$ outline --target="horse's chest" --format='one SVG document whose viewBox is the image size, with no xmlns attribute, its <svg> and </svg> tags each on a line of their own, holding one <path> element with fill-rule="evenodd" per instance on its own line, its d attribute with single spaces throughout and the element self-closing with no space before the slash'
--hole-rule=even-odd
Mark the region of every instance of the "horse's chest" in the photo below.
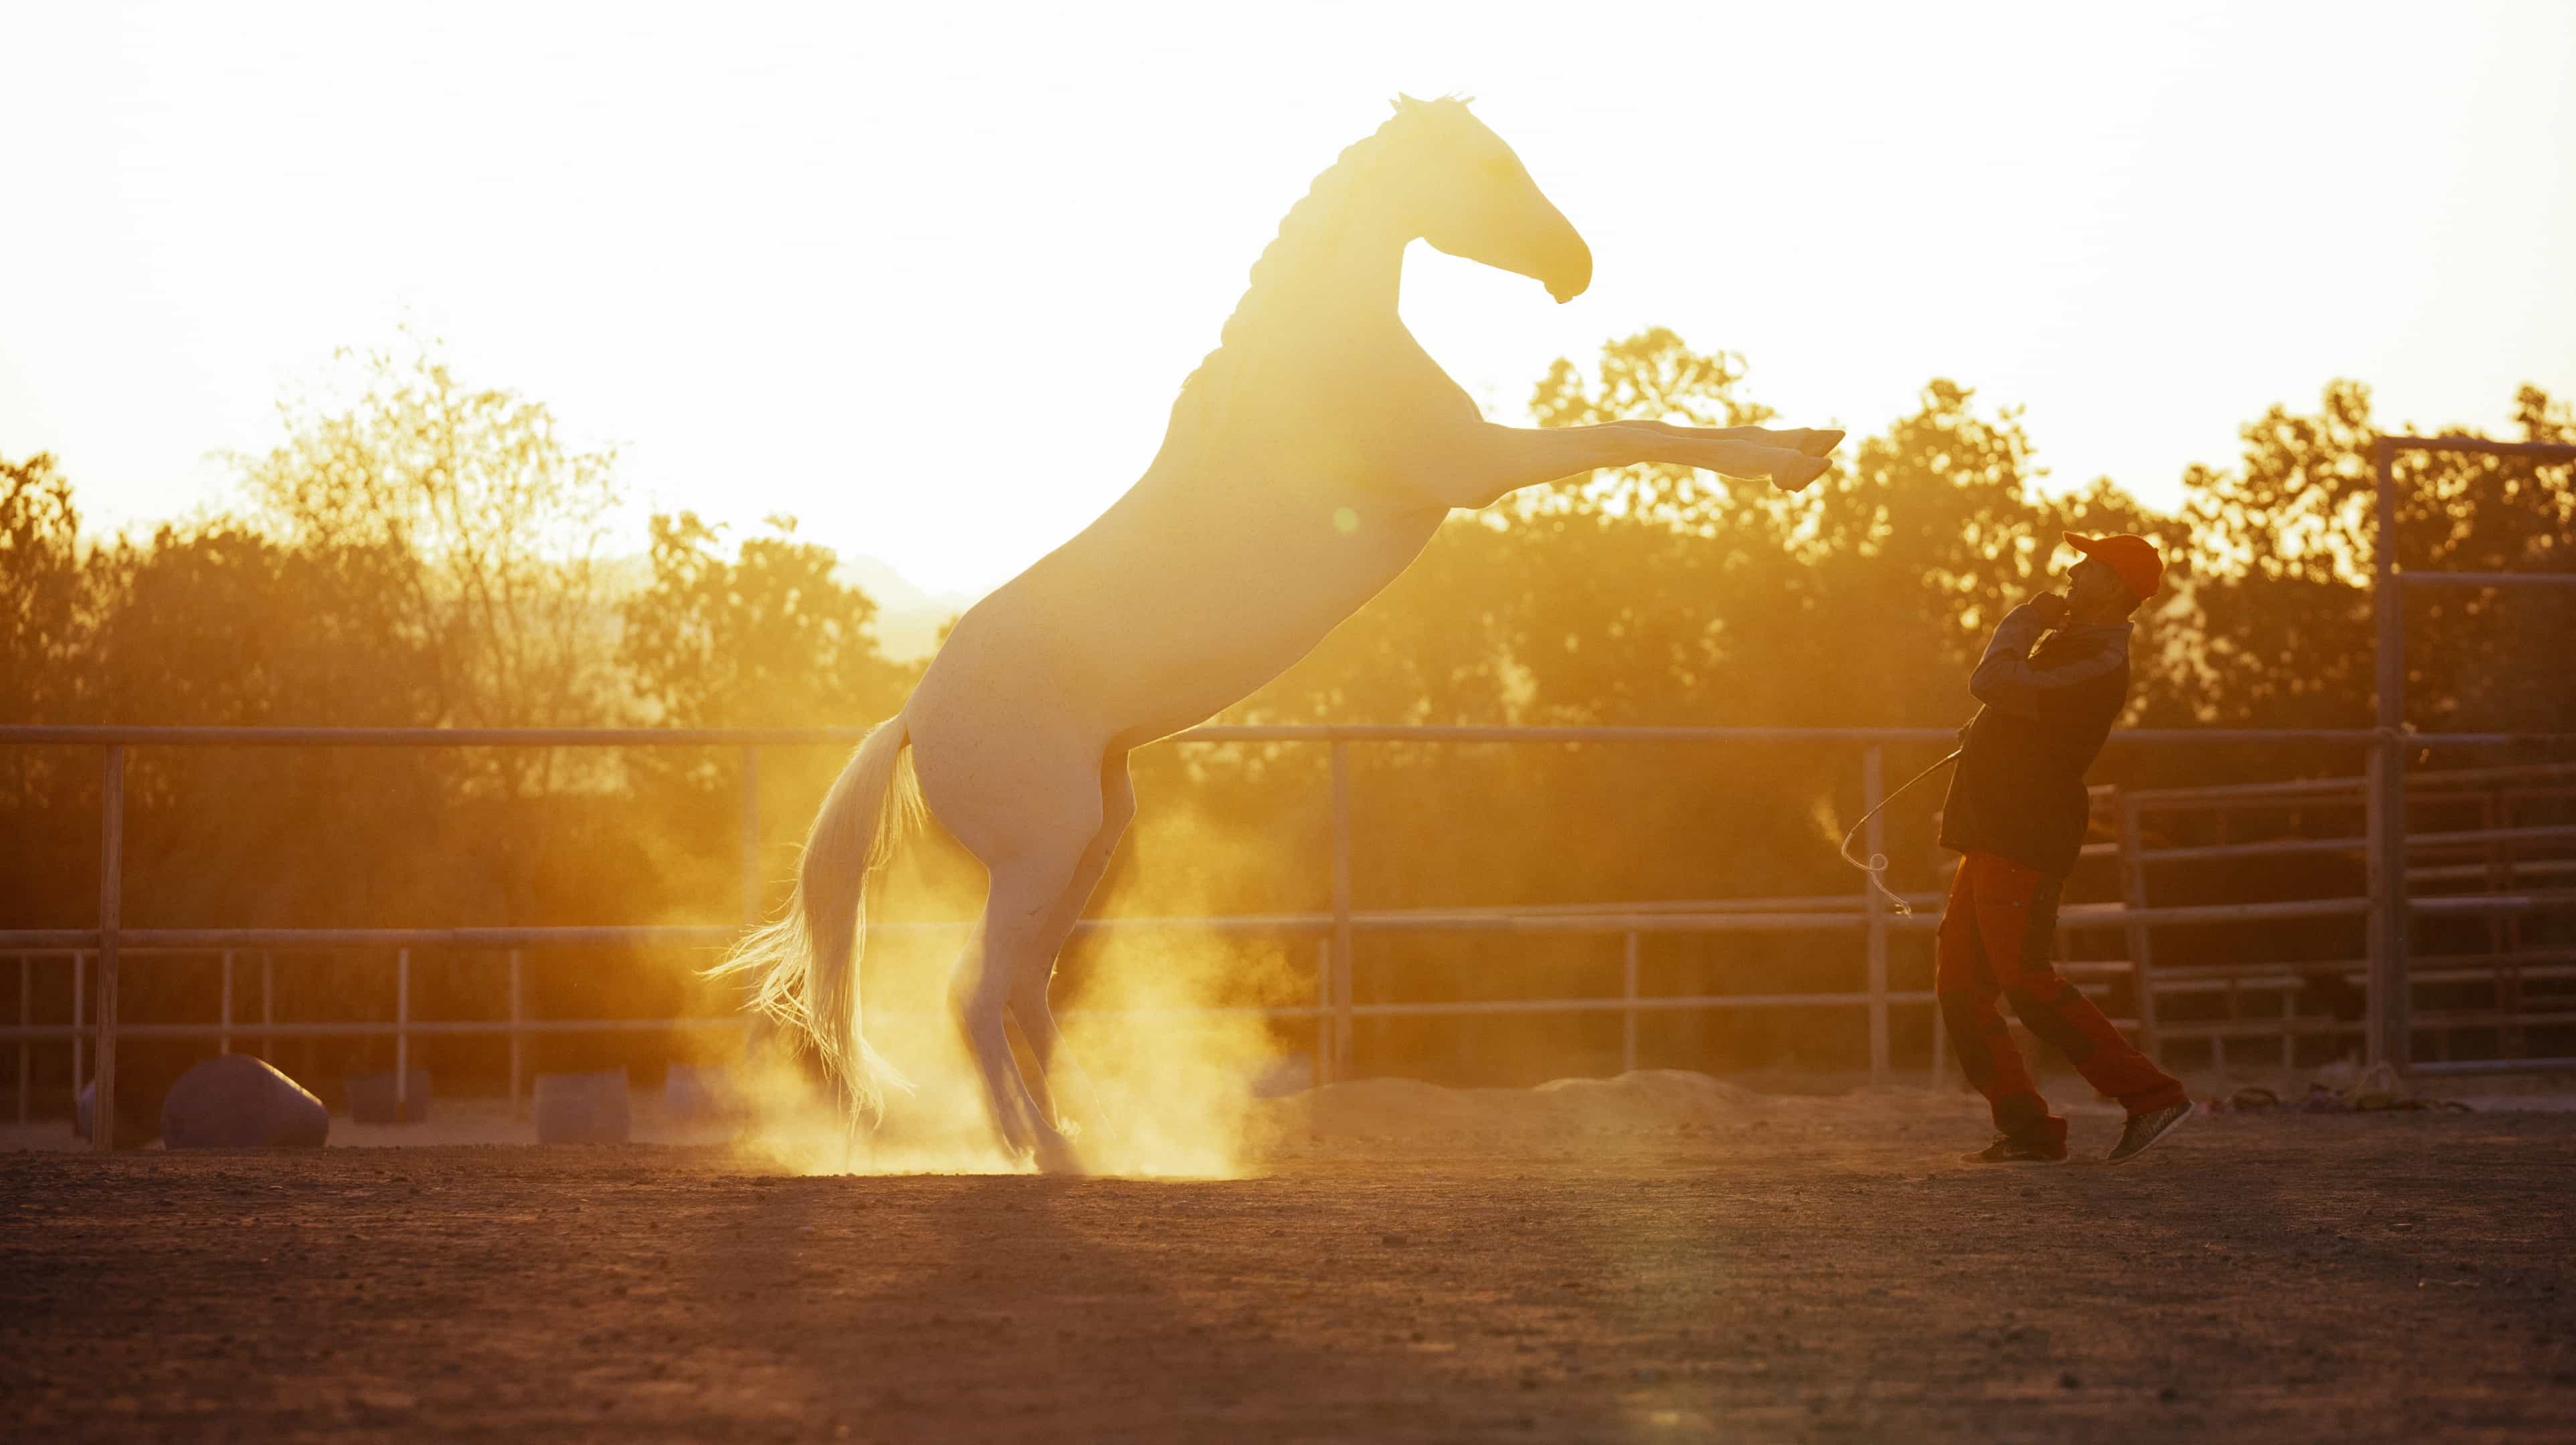
<svg viewBox="0 0 2576 1445">
<path fill-rule="evenodd" d="M 1323 601 L 1357 593 L 1353 606 L 1374 594 L 1422 552 L 1445 515 L 1445 508 L 1399 505 L 1362 493 L 1328 492 L 1301 504 L 1270 509 L 1268 515 L 1244 529 L 1239 559 L 1243 577 L 1258 576 L 1283 593 L 1312 595 Z"/>
<path fill-rule="evenodd" d="M 1302 654 L 1390 583 L 1423 550 L 1444 514 L 1436 510 L 1395 508 L 1364 498 L 1319 496 L 1306 500 L 1274 493 L 1239 498 L 1222 519 L 1203 511 L 1188 526 L 1165 534 L 1166 546 L 1154 549 L 1169 561 L 1169 571 L 1134 566 L 1125 575 L 1144 611 L 1134 619 L 1138 638 L 1170 636 L 1152 645 L 1199 657 L 1226 673 L 1226 684 L 1254 685 Z"/>
</svg>

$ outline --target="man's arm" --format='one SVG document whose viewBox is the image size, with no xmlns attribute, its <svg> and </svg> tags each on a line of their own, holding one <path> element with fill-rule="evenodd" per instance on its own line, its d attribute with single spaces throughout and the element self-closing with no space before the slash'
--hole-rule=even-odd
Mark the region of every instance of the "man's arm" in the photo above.
<svg viewBox="0 0 2576 1445">
<path fill-rule="evenodd" d="M 2000 622 L 1970 680 L 1970 691 L 1978 700 L 2001 711 L 2038 719 L 2048 697 L 2109 672 L 2126 661 L 2125 650 L 2108 648 L 2060 667 L 2042 670 L 2030 663 L 2030 652 L 2047 630 L 2065 620 L 2065 601 L 2049 593 L 2013 610 Z"/>
</svg>

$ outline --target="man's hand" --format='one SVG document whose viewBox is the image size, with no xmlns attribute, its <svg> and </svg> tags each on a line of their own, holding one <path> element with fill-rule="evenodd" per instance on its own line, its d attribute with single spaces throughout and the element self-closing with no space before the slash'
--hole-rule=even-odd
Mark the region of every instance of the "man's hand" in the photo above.
<svg viewBox="0 0 2576 1445">
<path fill-rule="evenodd" d="M 2030 600 L 2029 605 L 2047 628 L 2054 629 L 2061 627 L 2069 616 L 2070 608 L 2068 601 L 2064 596 L 2054 593 L 2041 593 Z"/>
</svg>

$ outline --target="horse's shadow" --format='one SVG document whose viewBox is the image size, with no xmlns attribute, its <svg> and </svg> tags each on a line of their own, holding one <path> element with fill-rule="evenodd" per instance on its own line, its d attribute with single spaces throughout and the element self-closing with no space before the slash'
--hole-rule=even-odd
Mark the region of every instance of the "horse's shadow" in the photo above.
<svg viewBox="0 0 2576 1445">
<path fill-rule="evenodd" d="M 849 1177 L 766 1180 L 733 1194 L 708 1220 L 725 1245 L 699 1258 L 696 1295 L 722 1312 L 721 1334 L 745 1352 L 749 1376 L 764 1381 L 761 1415 L 788 1409 L 803 1423 L 847 1426 L 856 1438 L 1057 1438 L 1226 1428 L 1257 1395 L 1333 1395 L 1336 1376 L 1381 1374 L 1381 1361 L 1324 1351 L 1275 1331 L 1254 1284 L 1226 1277 L 1247 1222 L 1228 1220 L 1247 1185 L 1000 1176 Z"/>
</svg>

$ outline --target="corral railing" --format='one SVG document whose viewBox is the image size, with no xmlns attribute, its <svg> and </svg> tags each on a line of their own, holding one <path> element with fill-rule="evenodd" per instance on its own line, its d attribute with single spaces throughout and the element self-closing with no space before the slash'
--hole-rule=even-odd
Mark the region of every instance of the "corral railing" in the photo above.
<svg viewBox="0 0 2576 1445">
<path fill-rule="evenodd" d="M 1362 911 L 1352 906 L 1349 749 L 1370 744 L 1672 745 L 1743 746 L 1840 741 L 1859 750 L 1864 809 L 1882 800 L 1886 746 L 1951 742 L 1948 728 L 1402 727 L 1396 726 L 1208 726 L 1178 736 L 1180 745 L 1267 742 L 1324 745 L 1330 756 L 1329 908 L 1325 911 L 1220 917 L 1087 919 L 1079 933 L 1183 929 L 1314 936 L 1320 944 L 1316 1003 L 1251 1010 L 1273 1018 L 1316 1020 L 1319 1077 L 1340 1075 L 1351 1055 L 1353 1021 L 1369 1017 L 1616 1012 L 1623 1016 L 1623 1059 L 1634 1065 L 1637 1021 L 1643 1012 L 1827 1006 L 1866 1010 L 1871 1076 L 1887 1077 L 1889 1009 L 1931 1004 L 1929 991 L 1890 989 L 1887 946 L 1892 933 L 1935 927 L 1931 914 L 1899 915 L 1872 894 L 1583 907 Z M 512 1042 L 514 1094 L 520 1041 L 540 1033 L 739 1027 L 734 1019 L 600 1020 L 526 1018 L 518 1005 L 519 953 L 531 949 L 610 946 L 723 946 L 743 925 L 469 928 L 130 928 L 123 925 L 123 779 L 130 747 L 736 747 L 743 753 L 743 923 L 757 920 L 762 879 L 758 855 L 757 753 L 765 747 L 853 745 L 860 730 L 604 730 L 47 727 L 0 727 L 0 744 L 82 744 L 102 749 L 102 844 L 97 928 L 0 930 L 0 952 L 69 954 L 76 970 L 96 965 L 96 1017 L 0 1029 L 0 1040 L 70 1039 L 93 1043 L 101 1097 L 112 1097 L 118 1038 L 392 1036 L 401 1080 L 413 1036 L 507 1035 Z M 125 1024 L 117 1016 L 117 972 L 126 954 L 322 948 L 383 949 L 394 956 L 397 1003 L 393 1021 L 300 1023 L 234 1018 L 228 966 L 223 1017 L 208 1023 Z M 1624 990 L 1612 997 L 1359 1003 L 1353 996 L 1353 944 L 1358 934 L 1449 932 L 1617 935 L 1625 940 Z M 1852 992 L 1641 995 L 1637 955 L 1642 935 L 1739 931 L 1850 935 L 1866 947 L 1866 987 Z M 2107 974 L 2132 974 L 2141 1017 L 2126 1022 L 2152 1033 L 2158 984 L 2141 940 L 2144 926 L 2377 915 L 2373 896 L 2220 904 L 2150 905 L 2143 899 L 2067 906 L 2062 921 L 2068 931 L 2114 930 L 2132 939 L 2131 957 L 2116 964 L 2071 964 L 2080 986 L 2102 991 Z M 428 1020 L 409 1017 L 409 949 L 510 951 L 513 1011 L 503 1020 Z M 2113 735 L 2120 748 L 2295 743 L 2385 757 L 2399 740 L 2375 730 L 2136 729 Z M 2576 893 L 2520 890 L 2415 900 L 2416 912 L 2520 913 L 2576 902 Z M 2494 733 L 2405 734 L 2402 746 L 2479 748 L 2564 740 Z M 2383 817 L 2385 789 L 2364 789 L 2369 841 L 2404 830 L 2403 817 Z M 2373 928 L 2369 977 L 2383 977 L 2385 934 Z M 894 923 L 887 930 L 962 929 L 966 923 Z M 1876 821 L 1867 832 L 1870 851 L 1884 851 Z M 2350 778 L 2297 787 L 2353 788 Z"/>
<path fill-rule="evenodd" d="M 1319 1019 L 1318 1064 L 1325 1075 L 1350 1054 L 1352 1020 L 1369 1015 L 1622 1010 L 1629 1061 L 1633 1062 L 1637 1013 L 1649 1008 L 1732 1008 L 1825 1004 L 1867 1008 L 1871 1075 L 1886 1076 L 1889 1006 L 1930 1000 L 1888 990 L 1887 941 L 1892 929 L 1933 927 L 1932 918 L 1892 914 L 1873 893 L 1831 908 L 1814 899 L 1775 912 L 1776 899 L 1666 912 L 1561 913 L 1526 910 L 1359 914 L 1351 903 L 1348 747 L 1369 742 L 1598 743 L 1745 743 L 1840 740 L 1863 749 L 1864 807 L 1880 801 L 1885 744 L 1949 741 L 1948 729 L 1557 728 L 1308 726 L 1214 727 L 1180 734 L 1182 744 L 1269 741 L 1320 743 L 1331 748 L 1331 911 L 1234 919 L 1089 919 L 1084 930 L 1174 926 L 1320 932 L 1324 948 L 1317 1005 L 1261 1012 Z M 2420 915 L 2528 916 L 2576 903 L 2576 890 L 2516 889 L 2418 899 L 2410 891 L 2407 753 L 2428 747 L 2566 747 L 2567 734 L 2417 733 L 2406 730 L 2402 596 L 2412 587 L 2576 587 L 2576 573 L 2421 572 L 2397 566 L 2395 458 L 2404 451 L 2465 453 L 2576 463 L 2576 446 L 2384 435 L 2373 442 L 2377 534 L 2372 591 L 2376 623 L 2376 728 L 2131 730 L 2113 735 L 2119 746 L 2300 742 L 2366 752 L 2364 897 L 2159 908 L 2144 899 L 2142 850 L 2129 813 L 2120 845 L 2134 861 L 2119 904 L 2065 909 L 2066 929 L 2118 928 L 2128 940 L 2141 1030 L 2154 1042 L 2156 986 L 2146 934 L 2154 924 L 2354 916 L 2367 918 L 2365 1056 L 2404 1069 L 2412 1060 L 2410 925 Z M 122 835 L 126 750 L 133 746 L 737 746 L 743 749 L 743 920 L 757 921 L 762 882 L 757 857 L 757 750 L 763 746 L 855 743 L 857 730 L 528 730 L 0 726 L 0 743 L 94 744 L 103 750 L 100 894 L 96 929 L 0 931 L 0 950 L 96 951 L 98 1017 L 56 1028 L 28 1022 L 23 964 L 21 1021 L 0 1039 L 94 1038 L 101 1119 L 113 1115 L 118 967 L 126 950 L 321 945 L 521 948 L 571 944 L 724 942 L 734 930 L 680 927 L 412 930 L 127 929 L 122 926 Z M 1627 938 L 1623 998 L 1357 1005 L 1352 995 L 1353 938 L 1363 929 L 1591 932 Z M 1857 932 L 1867 940 L 1867 989 L 1855 994 L 1637 996 L 1637 937 L 1649 931 L 1714 932 L 1731 929 Z M 625 1021 L 514 1021 L 441 1024 L 440 1032 L 509 1032 L 639 1026 Z M 429 1026 L 398 1019 L 397 1050 Z M 2514 1061 L 2516 1067 L 2576 1067 L 2576 1059 Z M 153 1032 L 215 1033 L 196 1025 L 152 1025 Z M 113 1147 L 114 1127 L 93 1130 L 100 1148 Z M 1869 851 L 1884 851 L 1874 822 Z"/>
<path fill-rule="evenodd" d="M 2409 1061 L 2417 1070 L 2466 1070 L 2522 1066 L 2526 1031 L 2576 1025 L 2576 995 L 2554 987 L 2526 993 L 2526 984 L 2556 985 L 2576 978 L 2576 949 L 2526 932 L 2531 911 L 2461 906 L 2457 899 L 2536 898 L 2576 915 L 2576 823 L 2517 821 L 2517 812 L 2536 803 L 2548 818 L 2565 819 L 2576 796 L 2576 762 L 2415 772 L 2406 779 L 2405 870 L 2413 920 L 2465 911 L 2481 913 L 2477 948 L 2411 956 L 2405 969 L 2411 993 L 2443 984 L 2484 983 L 2491 993 L 2483 1006 L 2421 1009 L 2410 1018 L 2409 1034 L 2431 1038 L 2437 1059 Z M 2361 776 L 2098 792 L 2097 809 L 2119 841 L 2097 847 L 2117 860 L 2123 899 L 2144 908 L 2178 868 L 2296 858 L 2360 859 L 2374 842 L 2363 820 L 2373 795 Z M 2366 997 L 2370 959 L 2352 956 L 2187 958 L 2178 967 L 2155 956 L 2155 927 L 2143 920 L 2129 930 L 2128 953 L 2151 971 L 2157 997 L 2222 994 L 2227 1017 L 2163 1025 L 2159 1040 L 2201 1040 L 2223 1068 L 2229 1041 L 2264 1041 L 2288 1067 L 2303 1038 L 2361 1036 L 2367 1021 L 2357 1017 L 2300 1015 L 2294 997 L 2325 982 L 2353 998 Z M 2497 1060 L 2450 1060 L 2448 1043 L 2455 1030 L 2497 1034 Z M 2170 826 L 2197 816 L 2211 840 L 2178 845 L 2155 837 L 2154 821 Z M 2248 1014 L 2248 997 L 2271 999 L 2272 1014 Z"/>
<path fill-rule="evenodd" d="M 2478 438 L 2383 435 L 2373 440 L 2375 546 L 2372 590 L 2375 630 L 2375 723 L 2380 736 L 2397 740 L 2405 730 L 2407 673 L 2404 646 L 2404 597 L 2413 589 L 2551 590 L 2576 588 L 2576 572 L 2478 572 L 2421 570 L 2400 567 L 2391 539 L 2398 537 L 2396 459 L 2402 452 L 2468 454 L 2529 460 L 2546 464 L 2576 463 L 2576 444 L 2494 442 Z M 2371 896 L 2375 907 L 2370 965 L 2370 1054 L 2404 1066 L 2410 1059 L 2412 992 L 2408 959 L 2410 921 L 2426 911 L 2465 911 L 2459 898 L 2413 900 L 2409 884 L 2405 815 L 2408 784 L 2408 748 L 2384 745 L 2371 754 Z"/>
</svg>

